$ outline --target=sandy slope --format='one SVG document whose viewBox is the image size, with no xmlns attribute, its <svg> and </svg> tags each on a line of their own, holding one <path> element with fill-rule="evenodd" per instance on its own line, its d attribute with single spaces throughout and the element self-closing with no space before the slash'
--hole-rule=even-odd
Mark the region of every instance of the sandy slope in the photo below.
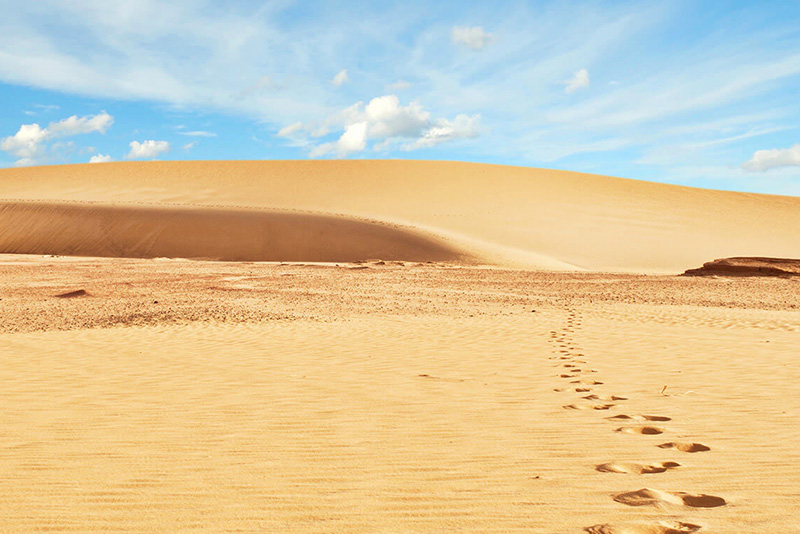
<svg viewBox="0 0 800 534">
<path fill-rule="evenodd" d="M 349 217 L 269 210 L 175 207 L 152 207 L 117 205 L 8 202 L 0 205 L 0 240 L 6 253 L 52 253 L 66 255 L 141 258 L 168 257 L 230 260 L 335 262 L 382 258 L 388 260 L 440 261 L 475 261 L 442 239 L 414 229 L 360 220 Z"/>
<path fill-rule="evenodd" d="M 702 534 L 800 532 L 800 402 L 797 395 L 800 282 L 794 279 L 727 279 L 548 273 L 376 263 L 336 266 L 20 257 L 0 260 L 0 500 L 2 532 L 494 532 L 656 534 L 697 531 Z M 697 444 L 708 451 L 690 453 L 664 444 Z M 70 299 L 55 296 L 82 289 L 87 293 Z"/>
<path fill-rule="evenodd" d="M 329 229 L 330 219 L 311 221 L 305 214 L 344 216 L 361 220 L 360 232 L 386 235 L 392 224 L 402 224 L 406 236 L 413 235 L 424 243 L 438 243 L 432 261 L 446 254 L 480 262 L 550 269 L 576 269 L 678 273 L 716 257 L 745 256 L 800 257 L 800 198 L 712 191 L 561 171 L 464 163 L 407 161 L 273 161 L 265 162 L 132 162 L 0 170 L 0 198 L 39 203 L 26 224 L 19 224 L 20 206 L 0 210 L 0 250 L 66 254 L 76 249 L 73 239 L 61 239 L 53 228 L 65 218 L 63 201 L 96 202 L 121 209 L 116 216 L 124 220 L 137 205 L 158 206 L 162 211 L 135 212 L 150 217 L 145 241 L 162 255 L 172 256 L 169 243 L 159 243 L 158 227 L 174 237 L 175 206 L 216 206 L 239 210 L 244 207 L 284 211 L 286 217 L 295 216 L 314 231 Z M 209 250 L 192 249 L 201 257 L 215 257 L 220 242 L 208 236 Z M 132 234 L 120 250 L 142 250 L 141 242 Z M 27 236 L 36 236 L 37 247 L 23 248 Z M 227 236 L 240 233 L 235 225 L 221 231 Z M 269 245 L 253 245 L 260 251 L 277 243 L 273 239 Z M 285 245 L 289 248 L 299 240 L 286 238 Z M 75 204 L 72 210 L 92 207 L 85 204 Z M 250 248 L 239 246 L 240 253 L 250 253 Z M 338 237 L 338 243 L 358 237 Z M 406 259 L 425 259 L 424 253 Z M 333 258 L 327 254 L 320 254 L 319 260 Z M 410 249 L 418 252 L 418 241 Z M 353 259 L 349 254 L 336 259 Z M 365 229 L 368 224 L 382 228 Z"/>
</svg>

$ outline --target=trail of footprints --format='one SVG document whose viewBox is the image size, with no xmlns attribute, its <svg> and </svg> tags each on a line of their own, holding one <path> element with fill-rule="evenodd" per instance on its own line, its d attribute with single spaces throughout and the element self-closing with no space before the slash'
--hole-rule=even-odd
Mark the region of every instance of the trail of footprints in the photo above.
<svg viewBox="0 0 800 534">
<path fill-rule="evenodd" d="M 555 355 L 550 357 L 558 369 L 556 377 L 566 380 L 567 386 L 555 388 L 557 392 L 580 393 L 578 401 L 563 405 L 564 409 L 606 411 L 629 399 L 616 395 L 602 395 L 595 392 L 593 388 L 604 384 L 595 378 L 597 371 L 588 367 L 586 357 L 573 340 L 573 334 L 582 324 L 582 319 L 576 310 L 568 310 L 566 324 L 562 331 L 551 331 L 550 339 Z M 691 508 L 711 508 L 727 505 L 725 499 L 711 495 L 664 491 L 646 487 L 637 490 L 620 493 L 613 496 L 614 501 L 630 506 L 667 505 Z M 632 524 L 601 524 L 585 527 L 584 531 L 594 534 L 677 534 L 701 531 L 701 525 L 669 520 L 655 522 Z M 659 435 L 667 431 L 658 424 L 670 421 L 670 417 L 658 415 L 635 415 L 617 414 L 604 418 L 615 424 L 614 432 L 636 435 Z M 682 466 L 674 460 L 650 463 L 610 462 L 596 465 L 595 470 L 605 473 L 640 475 L 659 474 Z M 668 441 L 656 446 L 662 449 L 677 451 L 681 453 L 695 453 L 709 451 L 710 447 L 700 443 Z"/>
</svg>

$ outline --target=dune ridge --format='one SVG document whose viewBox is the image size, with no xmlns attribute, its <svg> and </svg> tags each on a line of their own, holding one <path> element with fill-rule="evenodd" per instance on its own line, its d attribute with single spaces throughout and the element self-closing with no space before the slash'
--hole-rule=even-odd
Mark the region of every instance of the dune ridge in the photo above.
<svg viewBox="0 0 800 534">
<path fill-rule="evenodd" d="M 135 213 L 155 217 L 144 226 L 153 229 L 169 218 L 167 207 L 195 208 L 193 222 L 212 229 L 222 215 L 214 209 L 264 211 L 264 217 L 277 224 L 275 212 L 283 210 L 293 215 L 287 219 L 303 228 L 351 229 L 352 219 L 370 222 L 386 229 L 399 224 L 421 241 L 397 247 L 395 259 L 427 258 L 426 253 L 408 258 L 399 252 L 441 247 L 437 253 L 450 260 L 549 270 L 580 270 L 677 274 L 716 257 L 748 256 L 769 257 L 800 257 L 800 198 L 707 190 L 564 171 L 456 162 L 380 160 L 340 161 L 207 161 L 129 162 L 0 170 L 0 199 L 15 215 L 15 226 L 44 228 L 66 218 L 80 219 L 72 202 L 99 203 L 118 209 L 116 216 L 127 216 L 126 205 L 149 204 L 150 210 Z M 0 252 L 18 251 L 25 237 L 7 226 L 0 239 Z M 343 251 L 364 250 L 357 242 L 367 230 L 363 227 L 353 234 L 341 234 L 334 239 Z M 291 260 L 293 255 L 271 253 L 243 254 L 241 247 L 237 255 L 251 259 Z M 310 256 L 344 262 L 357 256 L 316 252 Z M 54 242 L 39 241 L 50 254 L 76 253 L 59 249 Z M 134 230 L 127 227 L 131 241 L 120 248 L 136 250 L 138 246 Z M 41 203 L 40 209 L 21 210 L 19 201 Z M 157 254 L 176 257 L 187 252 L 165 248 Z M 313 213 L 329 219 L 291 218 L 302 213 Z M 324 241 L 311 240 L 320 246 L 333 236 L 329 233 Z M 204 249 L 200 257 L 215 257 Z"/>
</svg>

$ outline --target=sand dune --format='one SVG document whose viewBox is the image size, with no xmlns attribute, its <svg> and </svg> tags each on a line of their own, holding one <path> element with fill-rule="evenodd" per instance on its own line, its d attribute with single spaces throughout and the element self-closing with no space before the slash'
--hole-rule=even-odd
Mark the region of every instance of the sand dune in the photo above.
<svg viewBox="0 0 800 534">
<path fill-rule="evenodd" d="M 0 242 L 5 253 L 143 258 L 172 257 L 226 260 L 335 262 L 380 258 L 390 260 L 435 261 L 470 261 L 468 256 L 443 240 L 413 229 L 341 216 L 257 210 L 178 207 L 151 207 L 124 205 L 33 203 L 0 203 Z"/>
<path fill-rule="evenodd" d="M 368 236 L 373 244 L 399 238 L 407 240 L 385 258 L 471 259 L 484 263 L 543 269 L 678 273 L 716 257 L 745 256 L 800 257 L 800 198 L 705 190 L 563 171 L 464 163 L 409 161 L 267 161 L 259 162 L 133 162 L 0 170 L 0 199 L 38 203 L 40 209 L 12 206 L 14 225 L 2 224 L 0 251 L 22 251 L 26 228 L 36 228 L 37 252 L 56 254 L 90 253 L 96 247 L 70 239 L 57 240 L 67 229 L 47 230 L 67 220 L 123 220 L 111 225 L 125 233 L 115 235 L 119 255 L 158 249 L 158 255 L 290 260 L 300 256 L 294 247 L 305 240 L 304 256 L 343 261 L 360 256 L 374 256 L 373 247 L 357 242 Z M 172 210 L 189 206 L 196 210 L 185 214 L 192 224 L 179 223 Z M 282 231 L 297 233 L 277 240 L 270 232 L 282 224 Z M 257 232 L 249 234 L 248 216 L 259 220 Z M 122 221 L 130 214 L 141 223 L 141 230 Z M 98 216 L 97 201 L 110 209 Z M 336 244 L 323 252 L 316 248 L 332 241 Z M 139 202 L 151 206 L 146 210 L 132 210 Z M 197 227 L 212 231 L 191 233 Z M 223 218 L 230 232 L 219 226 Z M 64 201 L 76 202 L 67 210 Z M 257 218 L 255 209 L 267 212 Z M 223 213 L 207 206 L 230 210 Z"/>
</svg>

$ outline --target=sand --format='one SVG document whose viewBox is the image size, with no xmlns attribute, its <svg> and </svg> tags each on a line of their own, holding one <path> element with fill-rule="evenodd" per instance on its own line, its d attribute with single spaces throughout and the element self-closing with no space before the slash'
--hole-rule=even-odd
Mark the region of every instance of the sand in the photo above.
<svg viewBox="0 0 800 534">
<path fill-rule="evenodd" d="M 747 256 L 800 258 L 800 198 L 705 190 L 572 172 L 467 163 L 408 161 L 311 161 L 199 162 L 129 162 L 0 170 L 0 224 L 0 251 L 16 253 L 154 257 L 161 256 L 290 261 L 351 261 L 354 257 L 427 261 L 445 260 L 537 269 L 678 274 L 716 258 Z M 403 246 L 386 247 L 395 233 L 403 236 Z"/>
<path fill-rule="evenodd" d="M 765 270 L 766 257 L 799 258 L 800 199 L 699 190 L 572 173 L 453 163 L 355 162 L 135 163 L 0 170 L 0 295 L 0 523 L 2 532 L 585 532 L 609 534 L 767 533 L 800 531 L 800 412 L 798 350 L 800 338 L 800 276 L 727 276 L 726 268 L 704 276 L 676 276 L 715 258 L 739 257 L 729 265 Z"/>
<path fill-rule="evenodd" d="M 5 531 L 245 532 L 582 532 L 683 532 L 693 524 L 702 532 L 792 532 L 800 527 L 796 504 L 800 495 L 800 411 L 797 342 L 800 337 L 800 284 L 797 280 L 543 273 L 383 261 L 334 266 L 156 260 L 8 257 L 0 264 L 1 328 L 0 515 Z M 572 405 L 607 409 L 567 409 Z M 71 299 L 57 296 L 84 291 Z"/>
</svg>

